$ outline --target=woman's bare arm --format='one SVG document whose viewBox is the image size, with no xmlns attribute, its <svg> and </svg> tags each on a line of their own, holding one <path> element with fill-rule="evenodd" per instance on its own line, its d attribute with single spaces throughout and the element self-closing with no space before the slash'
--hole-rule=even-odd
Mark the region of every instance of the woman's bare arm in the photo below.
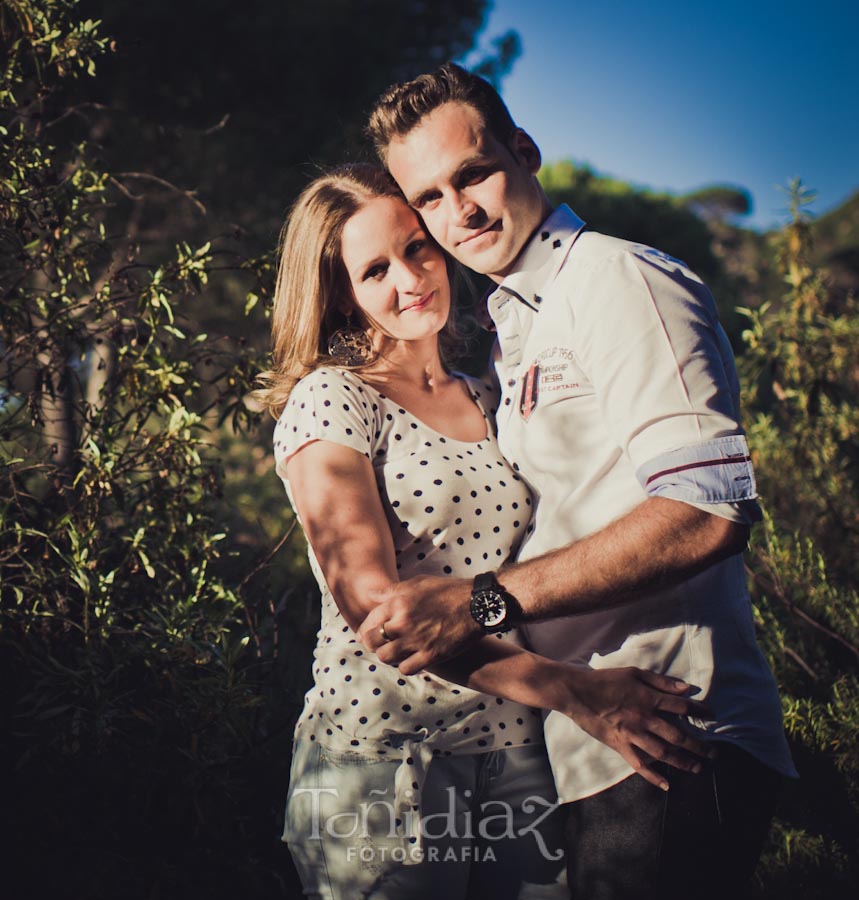
<svg viewBox="0 0 859 900">
<path fill-rule="evenodd" d="M 583 729 L 617 751 L 643 777 L 662 788 L 668 787 L 663 777 L 648 767 L 652 760 L 661 760 L 683 770 L 695 770 L 707 749 L 665 718 L 665 714 L 702 715 L 702 706 L 683 696 L 688 687 L 675 679 L 631 668 L 604 670 L 581 669 L 541 657 L 493 637 L 486 637 L 459 657 L 429 668 L 435 674 L 464 686 L 530 706 L 555 709 L 574 719 Z M 325 440 L 304 445 L 287 463 L 287 477 L 301 523 L 334 598 L 346 622 L 357 633 L 384 589 L 398 582 L 394 546 L 369 459 L 352 449 Z"/>
</svg>

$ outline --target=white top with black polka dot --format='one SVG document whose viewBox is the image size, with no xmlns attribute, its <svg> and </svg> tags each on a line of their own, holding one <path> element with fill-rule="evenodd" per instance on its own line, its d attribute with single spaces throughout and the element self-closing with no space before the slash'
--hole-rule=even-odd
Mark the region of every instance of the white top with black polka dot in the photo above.
<svg viewBox="0 0 859 900">
<path fill-rule="evenodd" d="M 285 465 L 292 454 L 311 441 L 326 440 L 349 447 L 370 458 L 394 542 L 398 572 L 403 579 L 419 574 L 469 576 L 497 568 L 514 553 L 530 525 L 531 499 L 528 489 L 503 459 L 496 443 L 493 418 L 496 396 L 491 385 L 460 374 L 487 422 L 487 436 L 478 442 L 463 442 L 440 434 L 349 371 L 325 367 L 308 375 L 296 385 L 274 431 L 276 468 L 292 501 Z M 315 652 L 314 685 L 308 693 L 296 733 L 334 749 L 374 758 L 400 757 L 412 767 L 402 776 L 418 792 L 423 769 L 432 755 L 481 752 L 542 741 L 541 718 L 534 710 L 460 687 L 428 673 L 405 677 L 364 648 L 340 614 L 310 548 L 310 563 L 322 593 L 322 621 Z"/>
</svg>

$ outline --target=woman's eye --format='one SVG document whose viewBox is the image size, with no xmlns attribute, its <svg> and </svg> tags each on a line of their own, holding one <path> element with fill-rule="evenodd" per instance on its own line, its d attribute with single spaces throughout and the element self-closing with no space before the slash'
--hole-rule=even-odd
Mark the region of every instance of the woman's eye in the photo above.
<svg viewBox="0 0 859 900">
<path fill-rule="evenodd" d="M 422 239 L 413 241 L 408 245 L 407 250 L 407 255 L 413 256 L 419 253 L 423 250 L 426 245 L 426 241 Z"/>
<path fill-rule="evenodd" d="M 364 276 L 364 280 L 377 280 L 384 276 L 384 275 L 387 270 L 387 266 L 379 264 L 368 269 Z"/>
</svg>

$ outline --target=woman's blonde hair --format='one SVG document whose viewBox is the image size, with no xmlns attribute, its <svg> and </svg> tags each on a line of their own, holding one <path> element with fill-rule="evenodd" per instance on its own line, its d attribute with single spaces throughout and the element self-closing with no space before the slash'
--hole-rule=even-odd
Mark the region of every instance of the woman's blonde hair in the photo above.
<svg viewBox="0 0 859 900">
<path fill-rule="evenodd" d="M 254 396 L 276 418 L 280 415 L 294 386 L 300 378 L 322 365 L 339 365 L 327 352 L 328 338 L 348 320 L 343 310 L 353 305 L 350 281 L 342 260 L 341 243 L 343 229 L 347 221 L 373 199 L 391 197 L 406 201 L 393 179 L 381 168 L 367 164 L 351 164 L 338 167 L 317 178 L 306 187 L 293 205 L 280 237 L 278 270 L 272 313 L 272 368 L 259 376 L 261 387 Z M 444 350 L 459 340 L 452 313 L 441 337 Z M 446 256 L 452 291 L 458 274 L 456 264 Z"/>
</svg>

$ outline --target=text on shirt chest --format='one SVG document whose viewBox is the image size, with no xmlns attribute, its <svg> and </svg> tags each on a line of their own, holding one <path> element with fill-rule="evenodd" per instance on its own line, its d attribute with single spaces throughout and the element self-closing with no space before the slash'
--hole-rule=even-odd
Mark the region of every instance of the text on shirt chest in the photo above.
<svg viewBox="0 0 859 900">
<path fill-rule="evenodd" d="M 527 422 L 542 404 L 571 396 L 591 393 L 591 383 L 578 364 L 576 354 L 571 348 L 556 346 L 551 346 L 543 349 L 527 362 L 510 370 L 510 376 L 504 388 L 504 404 L 508 406 L 515 404 L 522 419 Z"/>
</svg>

